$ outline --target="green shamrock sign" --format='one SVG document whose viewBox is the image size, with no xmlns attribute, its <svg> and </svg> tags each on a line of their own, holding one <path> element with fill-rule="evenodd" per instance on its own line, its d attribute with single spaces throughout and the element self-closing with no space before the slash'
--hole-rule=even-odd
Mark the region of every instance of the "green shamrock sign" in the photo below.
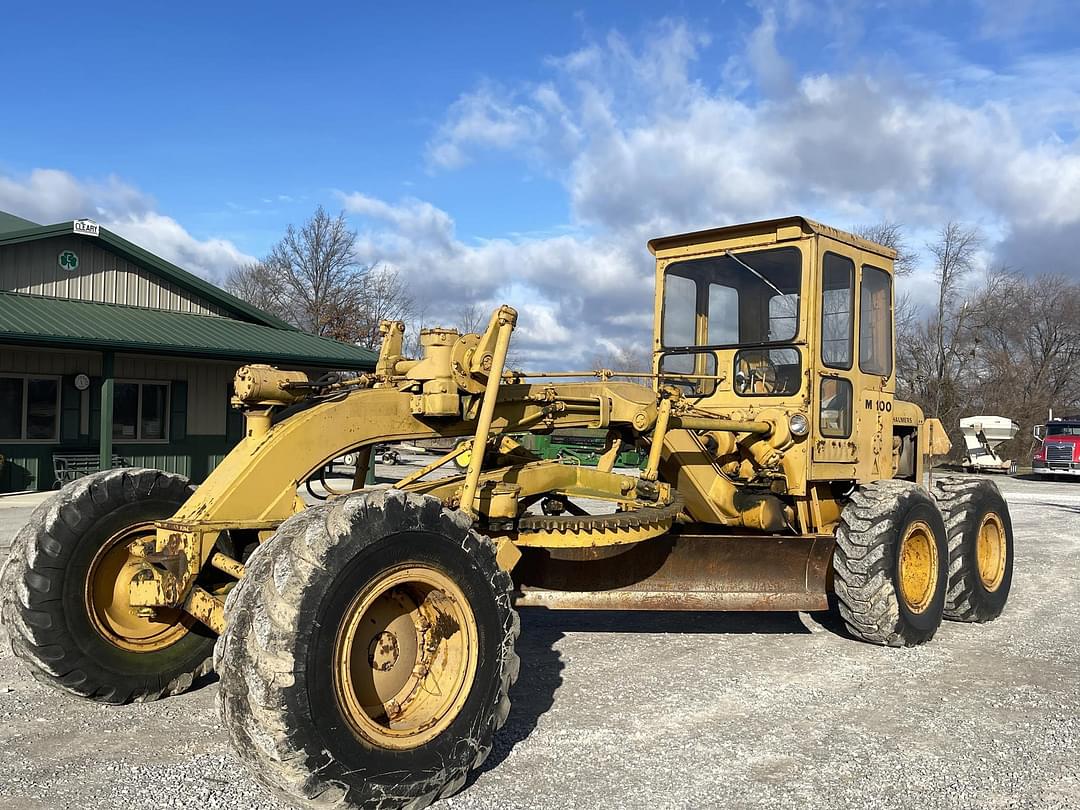
<svg viewBox="0 0 1080 810">
<path fill-rule="evenodd" d="M 76 253 L 71 250 L 63 250 L 58 257 L 58 264 L 63 270 L 73 271 L 77 269 L 79 265 L 79 259 Z"/>
</svg>

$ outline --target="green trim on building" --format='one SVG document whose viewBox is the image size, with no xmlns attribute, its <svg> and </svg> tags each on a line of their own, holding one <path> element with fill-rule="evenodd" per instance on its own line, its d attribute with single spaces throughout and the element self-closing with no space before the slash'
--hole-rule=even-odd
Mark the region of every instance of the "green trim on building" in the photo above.
<svg viewBox="0 0 1080 810">
<path fill-rule="evenodd" d="M 377 358 L 375 353 L 360 347 L 294 330 L 285 330 L 224 317 L 154 310 L 130 306 L 0 292 L 0 341 L 30 345 L 177 355 L 195 357 L 278 362 L 347 369 L 371 369 Z"/>
<path fill-rule="evenodd" d="M 99 227 L 99 233 L 97 237 L 74 233 L 74 220 L 50 225 L 26 227 L 16 230 L 5 230 L 0 222 L 0 246 L 40 240 L 65 235 L 75 235 L 80 238 L 96 242 L 126 259 L 213 303 L 237 317 L 250 322 L 292 331 L 300 331 L 291 325 L 263 311 L 125 239 L 103 227 Z M 21 218 L 5 215 L 17 220 Z"/>
<path fill-rule="evenodd" d="M 188 435 L 184 439 L 167 443 L 123 443 L 114 445 L 113 453 L 120 456 L 127 466 L 159 469 L 184 475 L 196 482 L 201 482 L 233 447 L 236 442 L 225 435 L 215 436 Z M 0 444 L 0 454 L 3 458 L 0 468 L 0 493 L 52 489 L 55 481 L 53 454 L 97 453 L 97 441 L 91 442 L 83 440 L 70 444 Z"/>
</svg>

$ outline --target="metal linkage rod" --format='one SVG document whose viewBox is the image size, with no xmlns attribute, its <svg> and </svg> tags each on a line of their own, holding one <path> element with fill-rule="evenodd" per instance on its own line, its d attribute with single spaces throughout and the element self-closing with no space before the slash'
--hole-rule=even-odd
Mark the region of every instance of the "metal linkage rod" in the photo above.
<svg viewBox="0 0 1080 810">
<path fill-rule="evenodd" d="M 624 377 L 644 379 L 673 378 L 692 380 L 712 380 L 719 381 L 727 379 L 725 375 L 714 375 L 674 372 L 664 372 L 658 373 L 648 372 L 618 371 L 607 369 L 599 369 L 586 371 L 536 372 L 511 371 L 505 372 L 503 376 L 508 381 L 530 378 L 570 378 L 593 377 L 604 380 L 608 380 L 614 377 Z"/>
<path fill-rule="evenodd" d="M 517 312 L 509 306 L 502 306 L 497 314 L 499 324 L 497 338 L 490 371 L 487 376 L 487 384 L 483 395 L 471 457 L 462 491 L 460 509 L 475 518 L 474 500 L 477 490 L 487 443 L 489 437 L 511 335 L 516 324 Z"/>
</svg>

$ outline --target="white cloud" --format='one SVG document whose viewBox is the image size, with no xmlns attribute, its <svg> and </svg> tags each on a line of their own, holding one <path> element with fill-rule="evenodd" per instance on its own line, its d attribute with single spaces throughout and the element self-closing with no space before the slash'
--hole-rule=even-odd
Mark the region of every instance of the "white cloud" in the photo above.
<svg viewBox="0 0 1080 810">
<path fill-rule="evenodd" d="M 770 95 L 777 95 L 789 92 L 794 84 L 791 67 L 778 50 L 776 38 L 778 24 L 775 11 L 770 8 L 763 13 L 761 23 L 750 35 L 747 47 L 747 57 L 763 89 Z"/>
<path fill-rule="evenodd" d="M 91 218 L 103 226 L 189 271 L 213 281 L 219 281 L 235 265 L 255 260 L 228 240 L 221 238 L 197 239 L 174 219 L 158 212 L 152 198 L 112 175 L 103 181 L 82 180 L 64 171 L 53 169 L 35 169 L 24 177 L 0 176 L 0 209 L 44 225 L 79 218 Z"/>
<path fill-rule="evenodd" d="M 760 24 L 745 37 L 724 39 L 725 48 L 741 42 L 741 50 L 718 59 L 708 38 L 684 23 L 665 22 L 660 34 L 638 48 L 618 33 L 546 62 L 550 74 L 544 81 L 507 88 L 485 83 L 453 104 L 428 146 L 429 163 L 441 169 L 459 168 L 497 149 L 543 167 L 564 183 L 572 211 L 571 234 L 467 243 L 455 236 L 451 215 L 417 199 L 390 204 L 358 193 L 344 196 L 348 210 L 368 220 L 361 240 L 366 256 L 404 268 L 440 314 L 471 300 L 528 306 L 519 338 L 539 348 L 555 340 L 564 367 L 589 358 L 602 341 L 647 340 L 653 271 L 643 243 L 651 236 L 798 212 L 844 227 L 886 218 L 908 225 L 910 242 L 918 246 L 949 218 L 978 224 L 987 232 L 995 259 L 1021 257 L 1016 236 L 1036 234 L 1047 244 L 1066 244 L 1061 235 L 1080 232 L 1080 149 L 1075 138 L 1080 83 L 1068 78 L 1048 83 L 1047 75 L 1075 76 L 1075 54 L 1046 54 L 995 70 L 944 54 L 934 77 L 890 60 L 848 72 L 796 76 L 782 51 L 782 34 L 796 36 L 821 22 L 802 0 L 761 4 Z M 829 0 L 824 23 L 838 41 L 854 43 L 863 33 L 849 0 Z M 698 77 L 704 64 L 724 64 L 719 84 L 711 87 Z M 1040 263 L 1080 274 L 1080 264 L 1039 256 Z"/>
<path fill-rule="evenodd" d="M 648 336 L 641 326 L 648 318 L 628 319 L 626 313 L 637 310 L 644 315 L 652 310 L 652 268 L 644 250 L 632 253 L 618 240 L 570 235 L 495 239 L 468 245 L 454 236 L 453 221 L 444 211 L 412 199 L 395 204 L 357 193 L 342 195 L 346 209 L 362 222 L 357 248 L 363 262 L 387 264 L 401 272 L 422 308 L 427 324 L 455 325 L 464 305 L 477 304 L 489 310 L 508 302 L 522 313 L 515 339 L 516 352 L 531 365 L 561 368 L 585 362 L 604 349 L 603 339 L 640 340 Z"/>
<path fill-rule="evenodd" d="M 361 229 L 357 246 L 364 260 L 399 267 L 426 308 L 427 322 L 453 322 L 464 304 L 511 304 L 522 310 L 517 346 L 529 364 L 566 367 L 587 362 L 604 347 L 647 342 L 652 312 L 652 261 L 643 244 L 652 236 L 798 212 L 843 227 L 887 218 L 907 225 L 910 244 L 919 245 L 945 221 L 956 218 L 985 228 L 993 260 L 1080 274 L 1072 249 L 1080 230 L 1080 54 L 1045 52 L 993 68 L 965 61 L 958 48 L 924 33 L 898 31 L 887 49 L 859 47 L 866 13 L 855 0 L 828 0 L 820 7 L 801 0 L 760 0 L 757 24 L 712 40 L 689 23 L 660 22 L 641 44 L 615 32 L 571 52 L 546 59 L 541 81 L 484 81 L 454 102 L 426 145 L 425 158 L 432 171 L 460 171 L 493 155 L 520 161 L 563 184 L 571 215 L 567 223 L 536 222 L 533 234 L 481 240 L 459 236 L 451 213 L 423 199 L 387 200 L 357 190 L 340 194 L 341 203 Z M 196 240 L 138 191 L 113 178 L 92 185 L 57 171 L 15 181 L 0 176 L 0 207 L 47 221 L 107 210 L 115 227 L 167 256 L 189 254 L 188 265 L 212 267 L 237 251 L 227 240 Z M 812 34 L 822 48 L 861 54 L 858 69 L 799 75 L 784 45 Z M 987 20 L 1000 3 L 985 0 Z M 35 206 L 54 212 L 42 218 Z"/>
</svg>

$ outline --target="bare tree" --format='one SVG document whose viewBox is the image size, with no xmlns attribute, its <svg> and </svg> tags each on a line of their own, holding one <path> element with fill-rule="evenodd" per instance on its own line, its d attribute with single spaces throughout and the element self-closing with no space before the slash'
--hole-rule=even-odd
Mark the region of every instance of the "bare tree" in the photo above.
<svg viewBox="0 0 1080 810">
<path fill-rule="evenodd" d="M 986 412 L 1007 415 L 1021 424 L 1022 429 L 1008 451 L 1029 456 L 1032 449 L 1031 427 L 1045 420 L 1049 407 L 1060 413 L 1072 413 L 1080 409 L 1080 286 L 1059 275 L 1026 276 L 1006 270 L 998 270 L 988 275 L 985 285 L 972 297 L 969 316 L 970 342 L 975 360 L 964 394 L 970 408 Z"/>
<path fill-rule="evenodd" d="M 482 333 L 486 328 L 490 315 L 475 301 L 461 306 L 457 312 L 457 329 L 464 334 L 469 333 Z"/>
<path fill-rule="evenodd" d="M 343 213 L 333 218 L 320 206 L 301 228 L 289 227 L 264 261 L 235 267 L 226 280 L 226 288 L 239 297 L 305 331 L 374 349 L 378 347 L 380 340 L 378 327 L 381 320 L 411 320 L 415 314 L 414 300 L 397 270 L 386 267 L 364 266 L 358 260 L 354 245 L 357 234 L 348 228 Z"/>
<path fill-rule="evenodd" d="M 268 266 L 262 262 L 254 262 L 236 266 L 227 275 L 224 286 L 227 291 L 262 310 L 282 319 L 287 319 L 289 314 L 285 289 L 278 276 L 272 272 Z"/>
<path fill-rule="evenodd" d="M 283 239 L 272 248 L 265 264 L 284 289 L 290 322 L 310 333 L 346 340 L 357 337 L 350 325 L 363 309 L 365 280 L 369 268 L 359 264 L 354 245 L 356 233 L 348 228 L 343 212 L 332 218 L 320 205 L 309 220 L 298 229 L 289 224 Z"/>
<path fill-rule="evenodd" d="M 934 352 L 932 374 L 933 392 L 932 415 L 943 418 L 942 406 L 953 378 L 952 371 L 955 363 L 960 360 L 956 350 L 963 335 L 968 308 L 966 303 L 960 299 L 965 279 L 974 268 L 981 237 L 978 229 L 966 227 L 955 221 L 950 221 L 942 227 L 936 240 L 927 244 L 927 249 L 935 258 L 934 275 L 938 288 L 936 316 L 932 330 Z"/>
<path fill-rule="evenodd" d="M 382 320 L 411 321 L 416 314 L 416 306 L 407 286 L 397 270 L 384 265 L 372 268 L 364 278 L 361 306 L 355 326 L 357 335 L 356 342 L 365 347 L 374 350 L 379 347 L 381 340 L 379 325 Z"/>
<path fill-rule="evenodd" d="M 855 228 L 853 232 L 862 238 L 895 250 L 897 255 L 894 261 L 894 275 L 899 276 L 907 276 L 915 270 L 917 263 L 917 256 L 907 243 L 902 224 L 885 219 L 875 223 Z"/>
</svg>

